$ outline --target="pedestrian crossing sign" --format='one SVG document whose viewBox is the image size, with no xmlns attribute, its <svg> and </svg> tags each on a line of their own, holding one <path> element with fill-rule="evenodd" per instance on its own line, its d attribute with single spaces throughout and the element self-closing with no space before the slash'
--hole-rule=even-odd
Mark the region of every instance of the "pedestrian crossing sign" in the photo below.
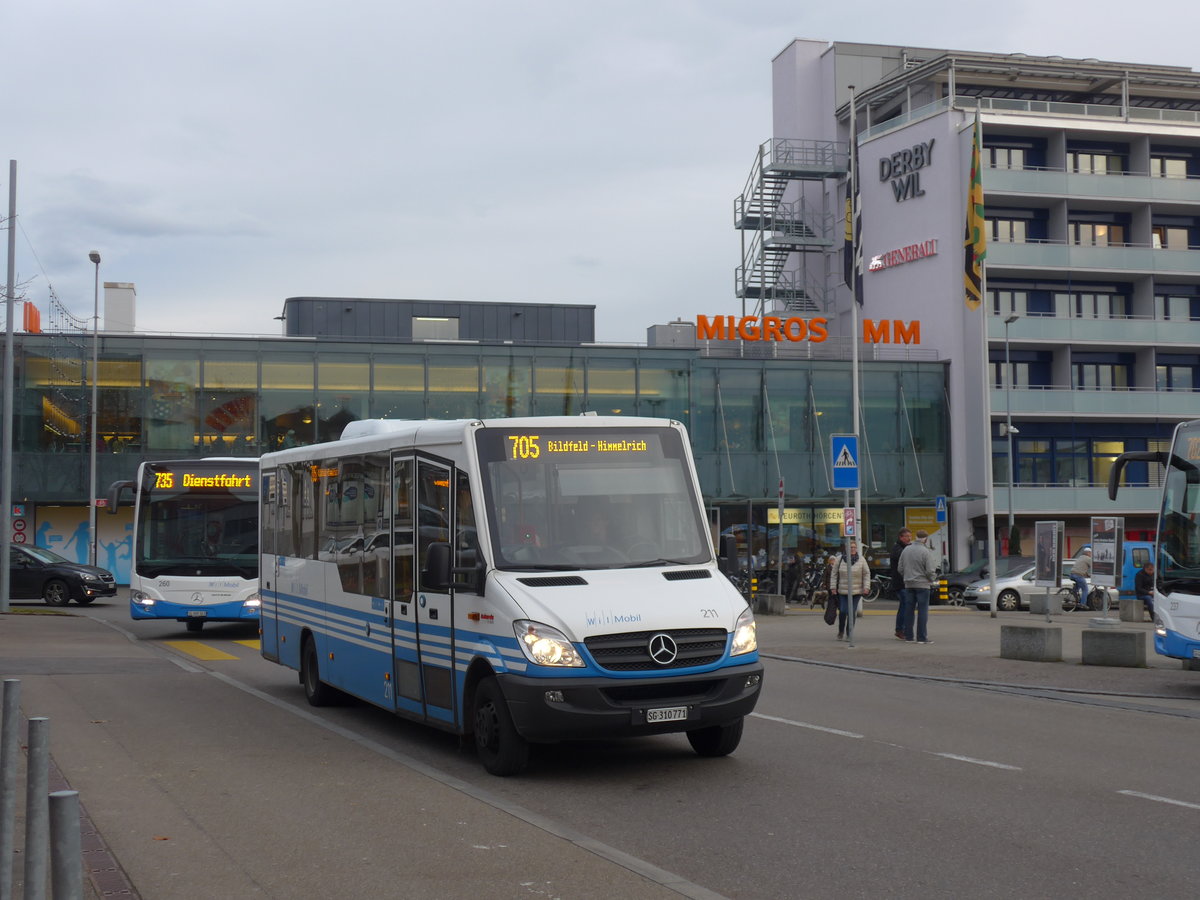
<svg viewBox="0 0 1200 900">
<path fill-rule="evenodd" d="M 858 458 L 858 440 L 856 435 L 831 435 L 832 478 L 834 490 L 860 490 L 860 483 Z"/>
</svg>

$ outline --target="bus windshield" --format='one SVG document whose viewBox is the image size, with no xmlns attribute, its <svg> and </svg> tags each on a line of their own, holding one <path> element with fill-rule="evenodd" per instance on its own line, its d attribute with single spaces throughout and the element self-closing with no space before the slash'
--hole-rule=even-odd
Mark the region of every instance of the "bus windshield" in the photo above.
<svg viewBox="0 0 1200 900">
<path fill-rule="evenodd" d="M 147 464 L 139 499 L 136 569 L 143 577 L 160 577 L 165 575 L 234 576 L 257 579 L 258 559 L 258 540 L 257 469 L 255 464 L 231 463 L 215 468 L 181 464 Z"/>
<path fill-rule="evenodd" d="M 1160 521 L 1158 578 L 1161 592 L 1165 594 L 1178 591 L 1193 593 L 1200 591 L 1200 461 L 1200 422 L 1192 422 L 1179 428 L 1167 470 Z"/>
<path fill-rule="evenodd" d="M 678 564 L 691 566 L 712 560 L 685 448 L 677 431 L 669 428 L 499 428 L 478 431 L 477 446 L 496 568 L 520 570 L 569 570 Z"/>
</svg>

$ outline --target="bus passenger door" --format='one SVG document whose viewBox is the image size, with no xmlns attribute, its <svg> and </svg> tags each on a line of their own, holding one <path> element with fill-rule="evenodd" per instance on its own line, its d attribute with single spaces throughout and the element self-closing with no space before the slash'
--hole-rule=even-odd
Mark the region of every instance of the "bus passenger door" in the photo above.
<svg viewBox="0 0 1200 900">
<path fill-rule="evenodd" d="M 263 473 L 260 486 L 261 492 L 260 502 L 261 516 L 259 542 L 259 577 L 261 653 L 264 657 L 279 662 L 278 639 L 277 560 L 276 534 L 278 526 L 279 481 L 280 473 L 277 469 Z"/>
<path fill-rule="evenodd" d="M 430 543 L 451 541 L 452 515 L 452 469 L 447 465 L 421 458 L 417 459 L 416 505 L 413 511 L 416 528 L 416 556 L 415 560 L 416 592 L 415 612 L 418 650 L 425 705 L 425 713 L 428 718 L 451 724 L 456 722 L 454 698 L 454 663 L 453 596 L 447 588 L 433 587 L 421 582 Z"/>
<path fill-rule="evenodd" d="M 416 554 L 415 514 L 417 506 L 414 485 L 415 459 L 397 456 L 392 459 L 391 536 L 392 569 L 390 607 L 390 619 L 392 631 L 393 681 L 395 687 L 393 695 L 396 711 L 425 717 L 424 694 L 421 681 L 417 628 L 415 582 L 414 578 Z"/>
</svg>

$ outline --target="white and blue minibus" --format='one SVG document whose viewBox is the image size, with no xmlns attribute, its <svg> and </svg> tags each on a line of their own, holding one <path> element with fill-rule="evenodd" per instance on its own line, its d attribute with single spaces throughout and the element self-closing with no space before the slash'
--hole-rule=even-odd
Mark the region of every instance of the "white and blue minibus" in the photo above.
<svg viewBox="0 0 1200 900">
<path fill-rule="evenodd" d="M 346 693 L 402 716 L 472 738 L 487 771 L 511 775 L 525 767 L 530 743 L 685 732 L 697 754 L 725 756 L 739 744 L 744 718 L 755 706 L 762 680 L 754 617 L 746 602 L 718 570 L 685 428 L 667 419 L 588 416 L 445 421 L 364 420 L 349 424 L 338 441 L 270 453 L 261 458 L 262 655 L 297 670 L 309 703 L 320 706 Z"/>
</svg>

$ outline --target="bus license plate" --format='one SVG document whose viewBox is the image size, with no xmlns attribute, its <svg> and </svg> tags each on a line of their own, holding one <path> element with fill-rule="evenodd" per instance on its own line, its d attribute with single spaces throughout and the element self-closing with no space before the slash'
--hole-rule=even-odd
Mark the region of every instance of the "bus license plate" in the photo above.
<svg viewBox="0 0 1200 900">
<path fill-rule="evenodd" d="M 206 610 L 189 610 L 186 614 L 190 617 L 195 617 L 199 618 L 206 617 Z"/>
<path fill-rule="evenodd" d="M 688 707 L 675 707 L 673 708 L 664 708 L 648 709 L 646 712 L 646 722 L 656 722 L 679 721 L 686 720 L 688 716 Z"/>
</svg>

